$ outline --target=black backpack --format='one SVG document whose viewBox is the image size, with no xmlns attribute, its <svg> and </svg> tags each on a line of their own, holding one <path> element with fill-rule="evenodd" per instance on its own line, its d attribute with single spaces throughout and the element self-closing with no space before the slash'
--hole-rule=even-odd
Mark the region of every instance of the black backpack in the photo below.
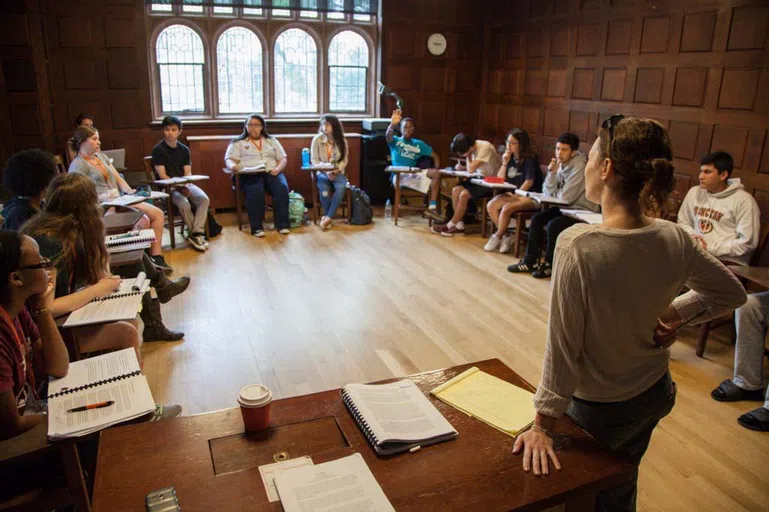
<svg viewBox="0 0 769 512">
<path fill-rule="evenodd" d="M 372 223 L 373 213 L 370 198 L 366 192 L 356 186 L 350 186 L 352 199 L 350 225 L 366 225 Z"/>
<path fill-rule="evenodd" d="M 219 235 L 222 231 L 222 226 L 217 222 L 211 209 L 209 208 L 207 219 L 208 227 L 208 238 L 210 239 L 215 237 Z"/>
</svg>

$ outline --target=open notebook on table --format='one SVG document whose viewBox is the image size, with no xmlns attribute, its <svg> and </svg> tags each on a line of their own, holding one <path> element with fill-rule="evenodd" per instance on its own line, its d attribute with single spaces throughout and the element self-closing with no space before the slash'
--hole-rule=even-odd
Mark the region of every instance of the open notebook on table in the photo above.
<svg viewBox="0 0 769 512">
<path fill-rule="evenodd" d="M 97 297 L 82 307 L 72 312 L 62 326 L 67 328 L 111 322 L 133 320 L 141 308 L 142 295 L 149 289 L 150 284 L 144 272 L 140 272 L 136 278 L 122 279 L 119 290 L 104 297 Z"/>
<path fill-rule="evenodd" d="M 211 178 L 206 175 L 189 175 L 187 176 L 182 176 L 155 180 L 154 183 L 160 185 L 173 185 L 189 183 L 191 182 L 208 180 Z"/>
<path fill-rule="evenodd" d="M 79 437 L 122 422 L 139 417 L 154 411 L 155 404 L 145 376 L 141 372 L 134 349 L 130 348 L 79 361 L 70 363 L 68 373 L 64 378 L 50 380 L 48 387 L 48 436 L 51 440 Z M 109 401 L 114 402 L 109 406 L 71 413 L 70 409 Z"/>
<path fill-rule="evenodd" d="M 129 206 L 143 202 L 147 200 L 159 200 L 168 198 L 168 194 L 160 191 L 151 191 L 149 196 L 145 196 L 128 194 L 100 203 L 104 207 L 125 206 Z"/>
<path fill-rule="evenodd" d="M 423 393 L 411 380 L 406 379 L 394 383 L 378 385 L 350 384 L 343 387 L 341 391 L 344 402 L 377 454 L 383 456 L 391 455 L 455 438 L 457 432 Z"/>
<path fill-rule="evenodd" d="M 508 382 L 484 372 L 476 367 L 472 367 L 429 392 L 430 394 L 466 413 L 513 437 L 526 428 L 534 421 L 536 413 L 533 403 L 533 394 Z"/>
<path fill-rule="evenodd" d="M 114 254 L 114 253 L 131 251 L 137 249 L 145 249 L 150 247 L 151 243 L 155 241 L 155 234 L 153 229 L 144 229 L 142 230 L 137 230 L 122 234 L 112 235 L 105 236 L 105 244 L 109 253 Z"/>
<path fill-rule="evenodd" d="M 515 194 L 526 197 L 528 197 L 536 202 L 541 203 L 545 203 L 562 206 L 566 206 L 570 204 L 569 202 L 547 194 L 517 189 L 515 192 Z"/>
</svg>

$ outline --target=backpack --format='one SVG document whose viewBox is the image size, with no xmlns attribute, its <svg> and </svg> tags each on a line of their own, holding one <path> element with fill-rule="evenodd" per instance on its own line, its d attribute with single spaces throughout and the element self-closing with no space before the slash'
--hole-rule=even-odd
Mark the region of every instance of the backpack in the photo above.
<svg viewBox="0 0 769 512">
<path fill-rule="evenodd" d="M 223 229 L 221 225 L 217 222 L 211 209 L 209 208 L 207 217 L 208 229 L 208 237 L 209 239 L 213 238 L 217 236 L 221 233 Z"/>
<path fill-rule="evenodd" d="M 366 225 L 372 223 L 373 212 L 369 195 L 357 186 L 350 186 L 352 199 L 350 225 Z"/>
<path fill-rule="evenodd" d="M 305 220 L 305 214 L 306 210 L 304 197 L 300 194 L 292 190 L 289 194 L 289 218 L 290 226 L 293 228 L 299 227 L 303 225 Z"/>
</svg>

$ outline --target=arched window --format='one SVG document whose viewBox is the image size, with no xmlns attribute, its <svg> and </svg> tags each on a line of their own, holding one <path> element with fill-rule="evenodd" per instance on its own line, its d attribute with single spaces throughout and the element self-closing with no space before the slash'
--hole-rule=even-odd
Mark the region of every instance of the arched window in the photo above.
<svg viewBox="0 0 769 512">
<path fill-rule="evenodd" d="M 317 78 L 317 48 L 314 40 L 308 33 L 301 29 L 291 28 L 280 34 L 275 43 L 274 58 L 274 82 L 275 86 L 274 103 L 276 113 L 313 113 L 318 111 Z"/>
<path fill-rule="evenodd" d="M 355 32 L 350 30 L 341 32 L 333 37 L 329 46 L 329 106 L 331 111 L 344 111 L 349 112 L 366 111 L 367 103 L 367 90 L 369 55 L 367 43 L 362 36 Z"/>
<path fill-rule="evenodd" d="M 177 24 L 165 28 L 158 37 L 156 43 L 156 60 L 160 85 L 161 109 L 162 113 L 186 113 L 205 112 L 205 102 L 204 70 L 205 60 L 202 40 L 195 31 L 184 25 Z"/>
<path fill-rule="evenodd" d="M 263 112 L 263 87 L 262 46 L 260 40 L 255 33 L 245 27 L 232 27 L 221 34 L 216 45 L 219 110 L 222 113 L 242 113 Z"/>
</svg>

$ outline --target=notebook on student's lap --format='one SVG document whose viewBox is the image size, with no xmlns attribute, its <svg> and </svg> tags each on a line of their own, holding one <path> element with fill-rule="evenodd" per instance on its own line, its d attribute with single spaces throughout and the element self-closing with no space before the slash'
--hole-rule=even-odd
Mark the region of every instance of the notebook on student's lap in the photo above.
<svg viewBox="0 0 769 512">
<path fill-rule="evenodd" d="M 117 321 L 126 321 L 135 319 L 141 307 L 142 296 L 149 289 L 150 284 L 144 273 L 140 272 L 138 278 L 125 279 L 121 280 L 120 289 L 113 293 L 104 297 L 98 297 L 80 308 L 72 312 L 62 326 L 67 328 L 105 323 Z"/>
</svg>

